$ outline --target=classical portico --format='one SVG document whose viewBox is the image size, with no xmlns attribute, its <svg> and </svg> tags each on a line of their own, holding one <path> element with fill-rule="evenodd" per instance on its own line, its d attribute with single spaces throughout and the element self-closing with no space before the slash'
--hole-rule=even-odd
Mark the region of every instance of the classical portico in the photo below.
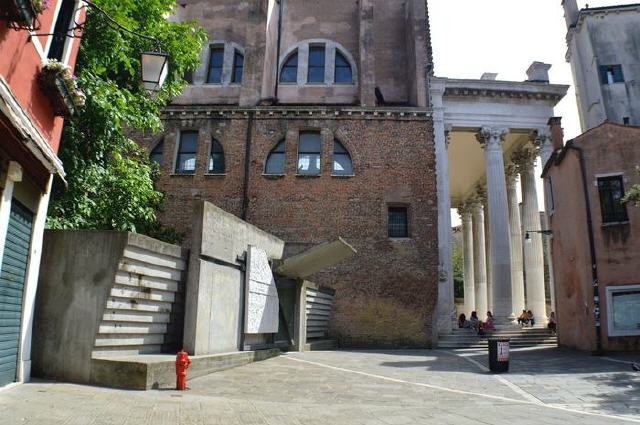
<svg viewBox="0 0 640 425">
<path fill-rule="evenodd" d="M 493 74 L 485 74 L 481 80 L 434 78 L 431 82 L 431 94 L 434 110 L 436 148 L 439 182 L 439 198 L 441 274 L 438 315 L 438 331 L 444 333 L 449 332 L 456 313 L 453 298 L 453 280 L 451 274 L 451 239 L 450 224 L 451 207 L 457 208 L 461 218 L 465 280 L 464 303 L 462 309 L 467 316 L 474 310 L 482 320 L 490 308 L 498 326 L 512 326 L 522 309 L 533 310 L 538 325 L 545 325 L 547 316 L 545 294 L 543 235 L 539 233 L 541 226 L 535 163 L 538 156 L 548 157 L 551 153 L 547 124 L 556 105 L 566 94 L 568 86 L 548 84 L 549 65 L 536 62 L 527 70 L 528 80 L 524 82 L 498 81 Z M 517 199 L 521 192 L 522 203 Z"/>
</svg>

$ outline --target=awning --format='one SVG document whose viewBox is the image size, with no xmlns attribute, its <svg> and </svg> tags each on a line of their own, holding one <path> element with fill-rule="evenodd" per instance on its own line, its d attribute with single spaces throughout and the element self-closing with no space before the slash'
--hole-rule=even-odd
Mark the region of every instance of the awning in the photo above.
<svg viewBox="0 0 640 425">
<path fill-rule="evenodd" d="M 283 276 L 293 278 L 303 279 L 316 273 L 324 269 L 334 266 L 343 261 L 357 254 L 357 251 L 342 238 L 335 241 L 317 246 L 303 253 L 290 258 L 286 259 L 281 266 L 276 269 L 277 274 Z"/>
</svg>

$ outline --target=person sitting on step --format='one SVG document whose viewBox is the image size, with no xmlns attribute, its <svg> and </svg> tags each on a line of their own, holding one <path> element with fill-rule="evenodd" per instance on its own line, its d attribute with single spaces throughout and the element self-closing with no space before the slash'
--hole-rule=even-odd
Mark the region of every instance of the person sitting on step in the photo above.
<svg viewBox="0 0 640 425">
<path fill-rule="evenodd" d="M 461 329 L 466 328 L 466 329 L 470 328 L 470 322 L 466 319 L 466 315 L 463 313 L 459 315 L 458 322 L 458 327 Z"/>
<path fill-rule="evenodd" d="M 525 320 L 525 325 L 529 325 L 530 327 L 534 327 L 535 325 L 535 321 L 534 316 L 531 310 L 528 310 L 527 313 L 526 322 Z"/>
<path fill-rule="evenodd" d="M 527 311 L 523 309 L 521 314 L 517 319 L 519 325 L 524 326 L 527 319 Z"/>
<path fill-rule="evenodd" d="M 475 330 L 477 333 L 480 330 L 482 323 L 478 318 L 476 311 L 471 312 L 470 323 L 470 328 Z"/>
<path fill-rule="evenodd" d="M 556 333 L 557 328 L 557 324 L 555 314 L 555 312 L 551 312 L 548 321 L 548 329 L 552 330 L 554 334 L 555 333 Z"/>
<path fill-rule="evenodd" d="M 493 330 L 494 328 L 494 319 L 492 314 L 491 311 L 487 311 L 487 317 L 485 321 L 482 325 L 482 328 L 485 330 Z"/>
</svg>

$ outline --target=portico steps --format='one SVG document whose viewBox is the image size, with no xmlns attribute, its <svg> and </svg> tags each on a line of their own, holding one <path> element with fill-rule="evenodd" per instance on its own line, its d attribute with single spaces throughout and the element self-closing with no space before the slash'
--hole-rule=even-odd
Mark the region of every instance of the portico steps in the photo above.
<svg viewBox="0 0 640 425">
<path fill-rule="evenodd" d="M 557 337 L 551 330 L 544 328 L 537 328 L 519 328 L 504 330 L 498 330 L 486 332 L 486 334 L 481 336 L 476 334 L 473 330 L 467 329 L 454 329 L 451 333 L 439 335 L 438 348 L 453 349 L 488 348 L 488 338 L 497 337 L 509 338 L 511 347 L 551 346 L 557 346 Z"/>
</svg>

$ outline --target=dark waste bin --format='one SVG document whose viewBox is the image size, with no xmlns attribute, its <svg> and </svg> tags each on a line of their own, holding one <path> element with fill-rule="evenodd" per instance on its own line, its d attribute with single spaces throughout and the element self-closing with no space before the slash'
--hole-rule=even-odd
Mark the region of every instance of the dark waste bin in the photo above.
<svg viewBox="0 0 640 425">
<path fill-rule="evenodd" d="M 489 367 L 492 373 L 504 373 L 509 371 L 509 360 L 510 338 L 491 338 L 489 341 Z"/>
</svg>

